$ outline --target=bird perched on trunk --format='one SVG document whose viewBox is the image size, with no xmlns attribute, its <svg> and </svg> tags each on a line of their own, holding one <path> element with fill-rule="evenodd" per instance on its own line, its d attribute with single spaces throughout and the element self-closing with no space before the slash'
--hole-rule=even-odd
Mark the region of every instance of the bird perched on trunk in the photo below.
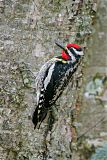
<svg viewBox="0 0 107 160">
<path fill-rule="evenodd" d="M 38 73 L 37 77 L 36 78 L 36 82 L 37 100 L 37 106 L 33 114 L 32 120 L 35 129 L 38 124 L 38 129 L 45 118 L 49 110 L 55 103 L 62 93 L 69 82 L 72 78 L 73 74 L 75 73 L 77 69 L 79 64 L 80 64 L 80 60 L 83 55 L 83 53 L 82 49 L 79 45 L 75 44 L 67 44 L 65 48 L 61 43 L 55 42 L 57 46 L 58 46 L 62 49 L 62 53 L 61 56 L 55 57 L 50 60 L 43 65 Z"/>
</svg>

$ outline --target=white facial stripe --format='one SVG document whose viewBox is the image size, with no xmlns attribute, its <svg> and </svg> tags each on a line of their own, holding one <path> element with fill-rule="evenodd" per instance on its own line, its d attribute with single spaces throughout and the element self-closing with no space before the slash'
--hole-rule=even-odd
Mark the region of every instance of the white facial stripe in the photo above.
<svg viewBox="0 0 107 160">
<path fill-rule="evenodd" d="M 46 88 L 49 83 L 51 79 L 52 74 L 55 66 L 55 64 L 53 64 L 50 68 L 47 76 L 44 81 L 44 86 L 45 90 Z"/>
<path fill-rule="evenodd" d="M 72 48 L 77 55 L 82 55 L 80 56 L 84 55 L 83 51 L 78 51 L 74 48 Z"/>
<path fill-rule="evenodd" d="M 68 53 L 70 56 L 72 60 L 72 62 L 75 62 L 76 60 L 75 56 L 72 54 L 68 48 L 66 48 Z"/>
</svg>

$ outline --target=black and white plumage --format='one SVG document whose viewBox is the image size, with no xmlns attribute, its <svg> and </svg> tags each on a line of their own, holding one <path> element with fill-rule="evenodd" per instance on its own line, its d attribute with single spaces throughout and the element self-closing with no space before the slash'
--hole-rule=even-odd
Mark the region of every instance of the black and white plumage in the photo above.
<svg viewBox="0 0 107 160">
<path fill-rule="evenodd" d="M 50 108 L 56 101 L 60 96 L 67 85 L 72 78 L 72 76 L 78 67 L 78 66 L 80 62 L 81 56 L 83 56 L 83 52 L 81 48 L 81 47 L 76 44 L 68 44 L 65 49 L 62 45 L 61 45 L 58 43 L 56 43 L 59 47 L 63 49 L 62 54 L 62 56 L 56 57 L 50 60 L 43 65 L 38 73 L 37 78 L 36 76 L 36 81 L 37 99 L 37 106 L 33 114 L 32 120 L 34 124 L 35 128 L 34 126 L 35 129 L 38 123 L 39 128 L 41 123 L 44 120 Z"/>
</svg>

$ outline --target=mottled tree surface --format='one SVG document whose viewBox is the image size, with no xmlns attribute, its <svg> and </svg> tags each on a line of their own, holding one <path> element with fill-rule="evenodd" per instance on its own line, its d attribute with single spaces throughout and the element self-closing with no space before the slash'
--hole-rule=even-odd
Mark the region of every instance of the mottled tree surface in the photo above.
<svg viewBox="0 0 107 160">
<path fill-rule="evenodd" d="M 84 96 L 82 103 L 81 112 L 78 117 L 78 123 L 79 121 L 80 125 L 78 128 L 78 135 L 80 135 L 85 132 L 84 139 L 83 141 L 83 137 L 81 137 L 82 139 L 82 145 L 80 149 L 80 152 L 84 154 L 86 158 L 83 158 L 83 155 L 81 156 L 82 158 L 80 159 L 88 159 L 90 157 L 95 148 L 97 148 L 94 155 L 92 156 L 91 160 L 102 160 L 107 159 L 107 155 L 105 151 L 107 150 L 106 143 L 107 145 L 107 23 L 105 23 L 107 20 L 107 0 L 101 0 L 98 6 L 98 8 L 96 16 L 96 20 L 94 24 L 93 31 L 93 33 L 88 42 L 88 48 L 86 58 L 87 56 L 87 67 L 84 72 L 85 72 L 84 77 L 84 92 L 83 96 Z M 86 93 L 91 93 L 90 96 Z"/>
<path fill-rule="evenodd" d="M 81 105 L 81 87 L 82 83 L 81 72 L 82 64 L 74 78 L 74 83 L 69 85 L 61 97 L 58 101 L 58 105 L 55 106 L 50 114 L 41 126 L 40 130 L 34 130 L 32 125 L 31 116 L 35 108 L 36 103 L 35 84 L 34 80 L 37 72 L 43 63 L 48 59 L 54 56 L 59 55 L 61 51 L 55 46 L 54 41 L 57 39 L 64 43 L 72 42 L 76 42 L 84 48 L 87 48 L 87 40 L 92 31 L 93 18 L 95 17 L 96 7 L 97 0 L 48 0 L 19 0 L 0 0 L 0 118 L 0 160 L 38 160 L 42 159 L 53 160 L 67 160 L 71 159 L 72 153 L 72 142 L 76 143 L 75 126 L 73 121 L 76 117 L 75 112 Z M 76 77 L 78 81 L 75 81 Z"/>
</svg>

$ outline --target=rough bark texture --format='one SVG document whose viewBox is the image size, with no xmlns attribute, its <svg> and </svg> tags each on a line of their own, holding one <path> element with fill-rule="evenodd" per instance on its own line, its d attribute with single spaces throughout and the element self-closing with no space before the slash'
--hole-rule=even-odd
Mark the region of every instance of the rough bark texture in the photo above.
<svg viewBox="0 0 107 160">
<path fill-rule="evenodd" d="M 49 0 L 43 1 L 45 0 L 19 0 L 21 1 L 13 0 L 0 0 L 0 95 L 0 117 L 1 115 L 0 124 L 0 160 L 38 160 L 42 159 L 53 160 L 71 159 L 72 155 L 72 141 L 75 140 L 75 130 L 72 123 L 73 119 L 75 113 L 71 111 L 81 104 L 81 81 L 69 85 L 58 102 L 58 106 L 54 108 L 51 115 L 44 122 L 41 126 L 40 130 L 34 130 L 31 120 L 31 115 L 35 108 L 36 99 L 35 99 L 36 95 L 34 91 L 34 77 L 41 66 L 47 59 L 59 54 L 60 50 L 54 45 L 54 41 L 57 39 L 64 42 L 65 44 L 69 42 L 78 42 L 83 48 L 87 46 L 86 42 L 91 32 L 93 19 L 96 11 L 97 0 Z M 75 76 L 77 78 L 81 70 L 81 66 Z M 28 70 L 30 69 L 33 73 L 33 74 Z"/>
<path fill-rule="evenodd" d="M 107 159 L 107 23 L 105 23 L 107 20 L 107 0 L 100 0 L 99 3 L 97 12 L 96 17 L 96 22 L 94 25 L 93 29 L 93 33 L 88 42 L 88 48 L 86 57 L 87 61 L 87 67 L 85 68 L 84 81 L 84 91 L 82 103 L 81 112 L 78 117 L 78 121 L 80 124 L 78 128 L 78 136 L 82 134 L 82 133 L 86 133 L 80 139 L 82 138 L 82 144 L 80 148 L 81 159 L 90 159 L 90 157 L 92 153 L 96 148 L 96 154 L 92 156 L 91 160 L 102 160 Z M 86 93 L 90 93 L 90 96 L 86 94 Z M 84 155 L 85 157 L 82 156 Z"/>
</svg>

